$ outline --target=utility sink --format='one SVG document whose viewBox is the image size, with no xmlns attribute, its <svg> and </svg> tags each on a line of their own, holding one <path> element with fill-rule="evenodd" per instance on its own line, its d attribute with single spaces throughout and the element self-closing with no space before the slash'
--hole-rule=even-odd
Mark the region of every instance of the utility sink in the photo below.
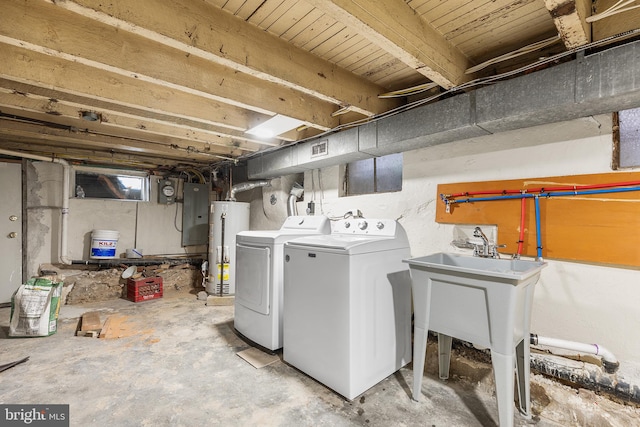
<svg viewBox="0 0 640 427">
<path fill-rule="evenodd" d="M 417 401 L 422 394 L 421 388 L 428 330 L 438 332 L 439 342 L 440 378 L 448 378 L 451 343 L 451 338 L 455 337 L 490 349 L 496 382 L 500 426 L 513 426 L 514 376 L 514 366 L 517 374 L 520 411 L 526 417 L 530 417 L 529 378 L 529 342 L 531 311 L 535 286 L 546 263 L 535 261 L 487 258 L 447 253 L 436 253 L 428 256 L 403 260 L 410 265 L 414 307 L 414 374 L 413 397 Z"/>
<path fill-rule="evenodd" d="M 535 275 L 539 275 L 540 270 L 547 264 L 543 262 L 522 260 L 487 258 L 448 253 L 437 253 L 427 256 L 405 260 L 405 262 L 409 263 L 411 268 L 422 269 L 435 272 L 438 271 L 444 274 L 451 273 L 458 273 L 457 276 L 462 276 L 467 275 L 470 279 L 474 276 L 481 280 L 496 279 L 500 282 L 515 285 L 519 284 Z"/>
</svg>

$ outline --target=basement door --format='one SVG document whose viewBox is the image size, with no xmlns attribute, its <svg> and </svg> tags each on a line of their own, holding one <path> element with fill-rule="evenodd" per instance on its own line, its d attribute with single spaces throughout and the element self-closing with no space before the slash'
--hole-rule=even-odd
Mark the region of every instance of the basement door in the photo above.
<svg viewBox="0 0 640 427">
<path fill-rule="evenodd" d="M 21 174 L 21 164 L 7 163 L 0 162 L 0 183 L 2 183 L 0 193 L 1 200 L 0 205 L 0 255 L 0 299 L 0 303 L 10 302 L 13 293 L 22 283 L 22 201 Z"/>
</svg>

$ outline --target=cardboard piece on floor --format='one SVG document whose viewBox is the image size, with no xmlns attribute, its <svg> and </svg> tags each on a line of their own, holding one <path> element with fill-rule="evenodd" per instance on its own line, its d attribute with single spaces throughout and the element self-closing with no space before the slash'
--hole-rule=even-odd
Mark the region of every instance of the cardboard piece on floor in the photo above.
<svg viewBox="0 0 640 427">
<path fill-rule="evenodd" d="M 234 305 L 235 297 L 233 296 L 221 296 L 209 295 L 207 298 L 206 305 L 209 306 L 230 306 Z"/>
<path fill-rule="evenodd" d="M 243 359 L 256 368 L 259 369 L 271 364 L 279 360 L 278 356 L 274 354 L 268 354 L 256 348 L 252 347 L 241 351 L 236 354 Z"/>
</svg>

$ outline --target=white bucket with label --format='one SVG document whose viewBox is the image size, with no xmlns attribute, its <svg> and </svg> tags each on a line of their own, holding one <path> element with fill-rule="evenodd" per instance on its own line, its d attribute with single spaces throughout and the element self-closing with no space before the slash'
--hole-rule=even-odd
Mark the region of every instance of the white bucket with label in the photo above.
<svg viewBox="0 0 640 427">
<path fill-rule="evenodd" d="M 116 248 L 119 237 L 119 232 L 111 230 L 93 230 L 91 236 L 91 254 L 90 258 L 95 259 L 110 259 L 116 257 Z"/>
</svg>

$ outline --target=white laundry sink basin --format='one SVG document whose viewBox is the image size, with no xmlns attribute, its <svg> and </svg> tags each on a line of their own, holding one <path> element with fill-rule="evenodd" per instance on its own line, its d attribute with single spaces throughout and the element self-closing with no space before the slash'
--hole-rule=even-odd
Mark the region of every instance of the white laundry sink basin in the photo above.
<svg viewBox="0 0 640 427">
<path fill-rule="evenodd" d="M 539 273 L 546 263 L 537 261 L 485 258 L 457 254 L 445 253 L 437 253 L 427 256 L 405 260 L 413 268 L 432 271 L 437 271 L 443 274 L 452 273 L 457 273 L 470 277 L 477 276 L 479 280 L 499 279 L 498 282 L 506 282 L 513 285 L 517 285 Z"/>
<path fill-rule="evenodd" d="M 414 306 L 414 377 L 413 396 L 416 401 L 422 395 L 421 388 L 428 329 L 438 333 L 439 343 L 440 378 L 448 378 L 451 343 L 452 336 L 490 349 L 496 383 L 500 426 L 513 426 L 514 376 L 514 366 L 517 374 L 520 411 L 526 416 L 530 416 L 529 355 L 529 341 L 531 314 L 534 290 L 542 268 L 546 266 L 544 262 L 520 260 L 485 258 L 446 253 L 437 253 L 427 256 L 404 260 L 410 265 Z"/>
</svg>

